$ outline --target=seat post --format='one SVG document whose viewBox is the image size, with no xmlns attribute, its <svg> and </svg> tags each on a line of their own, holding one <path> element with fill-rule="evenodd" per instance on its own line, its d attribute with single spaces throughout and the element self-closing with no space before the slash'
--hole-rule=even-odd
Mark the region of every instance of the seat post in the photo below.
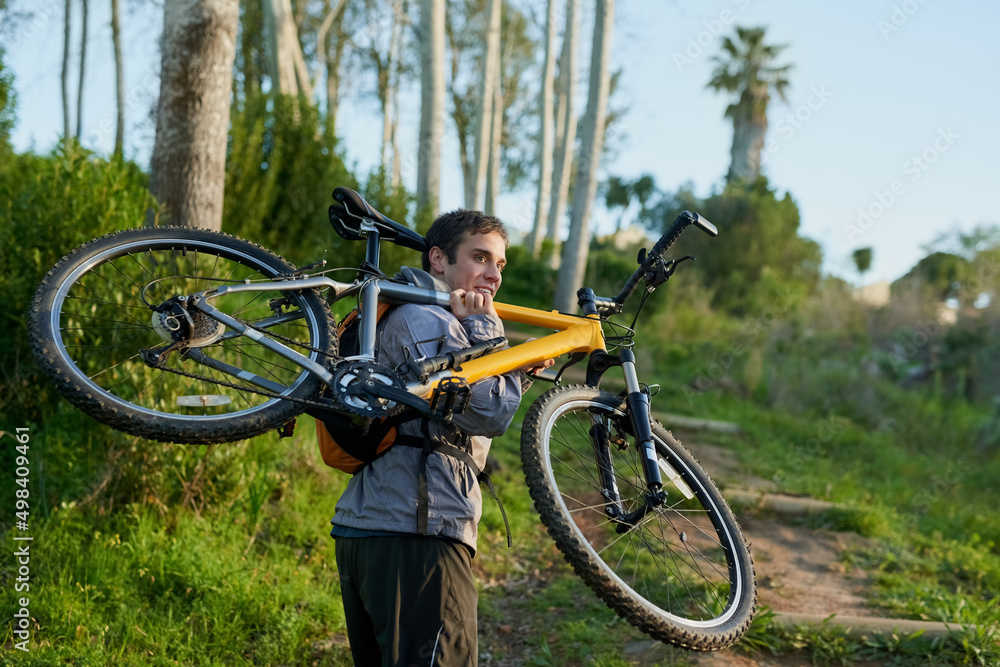
<svg viewBox="0 0 1000 667">
<path fill-rule="evenodd" d="M 380 234 L 373 224 L 369 224 L 362 227 L 366 234 L 366 251 L 365 264 L 370 268 L 378 270 L 380 261 Z"/>
<path fill-rule="evenodd" d="M 359 351 L 358 357 L 371 360 L 375 359 L 376 332 L 378 303 L 380 290 L 378 280 L 370 279 L 365 283 L 360 296 Z"/>
</svg>

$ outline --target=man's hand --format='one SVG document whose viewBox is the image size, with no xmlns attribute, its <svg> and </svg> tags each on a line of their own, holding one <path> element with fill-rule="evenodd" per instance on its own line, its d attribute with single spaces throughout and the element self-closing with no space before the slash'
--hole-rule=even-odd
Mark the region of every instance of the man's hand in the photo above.
<svg viewBox="0 0 1000 667">
<path fill-rule="evenodd" d="M 530 375 L 534 375 L 554 365 L 555 363 L 555 359 L 547 359 L 540 362 L 533 362 L 517 369 L 515 369 Z M 537 338 L 530 338 L 524 342 L 529 342 Z"/>
<path fill-rule="evenodd" d="M 450 293 L 450 306 L 453 314 L 460 320 L 473 315 L 486 314 L 498 317 L 493 304 L 492 295 L 477 291 L 467 291 L 463 289 L 456 289 Z"/>
<path fill-rule="evenodd" d="M 517 369 L 529 375 L 534 375 L 554 365 L 556 361 L 553 359 L 547 359 L 541 362 L 532 363 Z"/>
</svg>

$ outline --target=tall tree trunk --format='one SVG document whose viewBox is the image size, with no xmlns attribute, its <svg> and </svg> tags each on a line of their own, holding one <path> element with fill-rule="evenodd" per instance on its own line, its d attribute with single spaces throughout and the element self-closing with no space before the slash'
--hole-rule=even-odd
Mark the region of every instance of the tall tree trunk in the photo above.
<svg viewBox="0 0 1000 667">
<path fill-rule="evenodd" d="M 463 175 L 463 189 L 464 201 L 467 207 L 471 206 L 470 202 L 474 200 L 473 193 L 474 183 L 473 164 L 469 157 L 469 142 L 468 138 L 470 122 L 463 110 L 463 103 L 464 99 L 458 88 L 458 82 L 460 63 L 463 54 L 455 37 L 450 20 L 446 25 L 446 34 L 450 48 L 451 84 L 449 88 L 452 101 L 452 119 L 455 124 L 458 138 L 460 167 Z"/>
<path fill-rule="evenodd" d="M 502 78 L 501 61 L 498 57 L 495 67 L 495 82 L 492 105 L 492 117 L 489 150 L 489 161 L 485 193 L 484 212 L 491 215 L 496 215 L 496 199 L 499 193 L 499 187 L 504 103 L 501 84 Z"/>
<path fill-rule="evenodd" d="M 417 196 L 418 206 L 429 208 L 435 217 L 439 209 L 441 146 L 444 132 L 444 101 L 445 87 L 444 64 L 445 22 L 445 0 L 421 0 L 420 24 L 421 84 L 421 113 L 418 154 Z"/>
<path fill-rule="evenodd" d="M 576 143 L 577 120 L 574 101 L 576 93 L 577 57 L 580 27 L 580 0 L 567 0 L 566 25 L 562 53 L 560 59 L 560 77 L 557 125 L 557 141 L 553 179 L 551 190 L 552 201 L 549 209 L 546 236 L 553 244 L 552 266 L 557 268 L 560 262 L 559 245 L 559 227 L 565 214 L 569 188 L 570 175 Z"/>
<path fill-rule="evenodd" d="M 766 115 L 756 119 L 739 112 L 733 119 L 734 133 L 731 149 L 731 164 L 726 178 L 727 182 L 742 180 L 749 182 L 755 181 L 760 172 L 761 154 L 764 147 L 767 128 L 767 122 Z"/>
<path fill-rule="evenodd" d="M 491 134 L 492 110 L 495 87 L 500 85 L 496 77 L 496 65 L 499 59 L 500 35 L 501 0 L 488 0 L 486 12 L 487 24 L 478 109 L 475 131 L 474 166 L 475 180 L 473 191 L 473 201 L 465 203 L 467 208 L 478 208 L 480 196 L 483 192 L 488 169 L 489 155 L 489 145 Z"/>
<path fill-rule="evenodd" d="M 556 0 L 548 0 L 547 9 L 545 47 L 545 58 L 543 68 L 542 85 L 539 97 L 541 132 L 539 151 L 539 174 L 534 223 L 528 241 L 528 251 L 533 257 L 538 255 L 543 222 L 547 217 L 551 196 L 553 149 L 553 82 L 555 65 L 556 17 Z"/>
<path fill-rule="evenodd" d="M 335 136 L 337 112 L 339 107 L 340 68 L 346 43 L 345 35 L 343 29 L 345 0 L 340 0 L 331 21 L 330 35 L 323 35 L 324 51 L 325 55 L 324 60 L 326 72 L 327 102 L 326 133 L 331 140 Z M 335 40 L 334 48 L 331 55 L 328 42 L 331 38 Z"/>
<path fill-rule="evenodd" d="M 577 168 L 569 236 L 563 249 L 555 299 L 555 308 L 564 312 L 576 312 L 575 292 L 583 282 L 590 238 L 589 227 L 590 208 L 596 195 L 598 169 L 602 150 L 610 81 L 608 66 L 614 17 L 615 0 L 597 0 L 592 52 L 587 111 L 582 130 L 582 150 Z"/>
<path fill-rule="evenodd" d="M 80 55 L 77 103 L 76 139 L 79 141 L 82 135 L 82 104 L 84 88 L 86 53 L 88 34 L 88 0 L 82 0 L 82 26 L 80 50 Z"/>
<path fill-rule="evenodd" d="M 69 92 L 69 69 L 71 38 L 71 8 L 72 0 L 65 0 L 64 45 L 61 78 L 62 97 L 64 121 L 64 141 L 68 142 L 72 135 L 71 122 Z"/>
<path fill-rule="evenodd" d="M 114 155 L 120 158 L 123 152 L 125 117 L 125 99 L 123 62 L 121 44 L 119 6 L 119 0 L 111 0 L 112 15 L 111 20 L 112 36 L 115 62 L 117 118 Z"/>
<path fill-rule="evenodd" d="M 402 29 L 405 18 L 402 0 L 395 0 L 393 7 L 394 20 L 393 31 L 393 37 L 390 48 L 390 76 L 389 99 L 387 106 L 387 116 L 391 113 L 391 119 L 389 131 L 389 139 L 392 165 L 391 186 L 395 191 L 401 184 L 401 161 L 398 140 L 399 108 L 398 91 L 402 68 Z"/>
<path fill-rule="evenodd" d="M 160 92 L 157 113 L 156 134 L 151 163 L 150 190 L 165 207 L 171 223 L 217 230 L 221 228 L 227 139 L 230 111 L 230 93 L 239 10 L 239 0 L 170 0 L 165 3 Z"/>
<path fill-rule="evenodd" d="M 393 0 L 392 8 L 393 18 L 389 49 L 385 65 L 385 89 L 383 99 L 383 130 L 381 154 L 381 158 L 383 173 L 389 175 L 391 168 L 393 132 L 393 113 L 396 102 L 396 97 L 398 85 L 400 50 L 403 17 L 402 12 L 402 0 Z"/>
<path fill-rule="evenodd" d="M 270 73 L 272 80 L 272 88 L 283 95 L 302 95 L 308 99 L 312 96 L 311 86 L 296 28 L 290 0 L 269 0 L 269 7 L 265 7 L 264 13 L 270 47 Z"/>
</svg>

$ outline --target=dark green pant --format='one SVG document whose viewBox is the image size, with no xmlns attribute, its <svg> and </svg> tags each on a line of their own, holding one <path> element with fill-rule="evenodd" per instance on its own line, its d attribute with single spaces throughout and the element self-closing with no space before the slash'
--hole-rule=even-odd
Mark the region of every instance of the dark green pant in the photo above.
<svg viewBox="0 0 1000 667">
<path fill-rule="evenodd" d="M 471 567 L 471 557 L 467 547 L 449 540 L 413 535 L 399 535 L 358 538 L 336 538 L 336 554 L 351 650 L 355 664 L 360 667 L 420 667 L 433 665 L 463 667 L 477 665 L 477 608 L 478 598 Z"/>
</svg>

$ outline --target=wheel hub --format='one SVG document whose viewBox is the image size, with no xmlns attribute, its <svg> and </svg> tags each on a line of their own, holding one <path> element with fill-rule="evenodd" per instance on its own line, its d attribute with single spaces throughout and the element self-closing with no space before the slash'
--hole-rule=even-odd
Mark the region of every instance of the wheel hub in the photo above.
<svg viewBox="0 0 1000 667">
<path fill-rule="evenodd" d="M 198 348 L 210 345 L 219 340 L 225 331 L 225 326 L 203 313 L 186 309 L 179 303 L 175 302 L 161 311 L 153 311 L 151 318 L 151 324 L 153 328 L 161 338 L 170 343 L 183 342 L 189 348 Z"/>
</svg>

